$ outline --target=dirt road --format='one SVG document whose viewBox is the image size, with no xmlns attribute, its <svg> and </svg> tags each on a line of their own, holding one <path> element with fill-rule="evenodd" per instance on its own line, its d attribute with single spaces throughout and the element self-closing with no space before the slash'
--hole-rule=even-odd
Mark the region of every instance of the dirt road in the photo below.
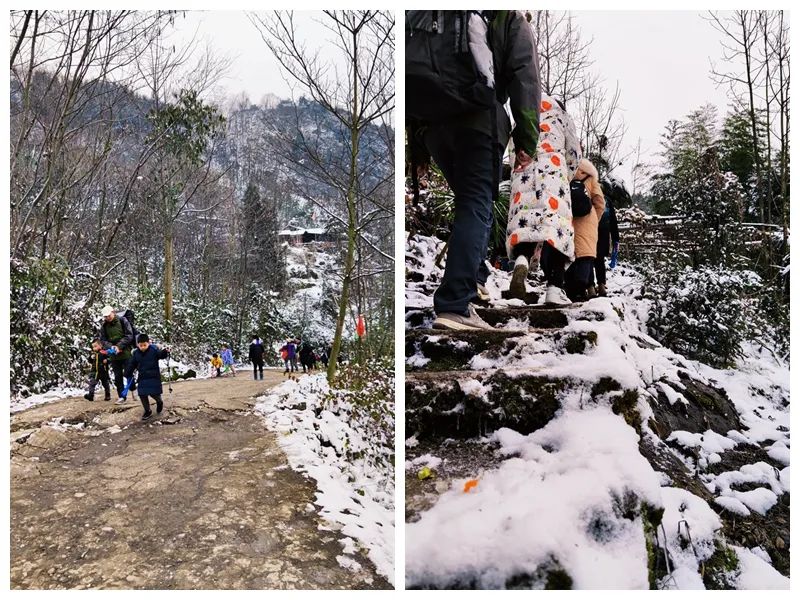
<svg viewBox="0 0 800 600">
<path fill-rule="evenodd" d="M 251 410 L 257 396 L 282 380 L 279 373 L 267 372 L 264 381 L 254 382 L 247 373 L 237 377 L 174 383 L 173 394 L 165 393 L 166 414 L 150 423 L 138 422 L 142 411 L 138 400 L 119 406 L 106 402 L 71 398 L 29 409 L 11 416 L 11 585 L 13 589 L 111 588 L 182 589 L 389 588 L 389 584 L 360 553 L 338 562 L 343 553 L 337 525 L 323 521 L 314 509 L 315 483 L 290 469 L 275 436 Z M 60 417 L 63 425 L 47 426 Z"/>
</svg>

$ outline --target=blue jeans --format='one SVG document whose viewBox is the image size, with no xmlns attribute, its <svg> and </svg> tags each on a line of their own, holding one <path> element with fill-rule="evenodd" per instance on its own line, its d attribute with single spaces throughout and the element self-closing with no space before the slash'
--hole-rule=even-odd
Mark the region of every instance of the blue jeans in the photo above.
<svg viewBox="0 0 800 600">
<path fill-rule="evenodd" d="M 495 166 L 500 167 L 501 146 L 493 148 L 491 135 L 472 129 L 446 124 L 428 127 L 424 135 L 424 143 L 436 163 L 442 171 L 454 195 L 454 216 L 444 274 L 441 284 L 434 294 L 434 308 L 437 313 L 448 313 L 468 314 L 468 304 L 477 298 L 477 282 L 485 283 L 489 270 L 483 264 L 486 257 L 493 218 L 494 180 L 492 173 Z"/>
</svg>

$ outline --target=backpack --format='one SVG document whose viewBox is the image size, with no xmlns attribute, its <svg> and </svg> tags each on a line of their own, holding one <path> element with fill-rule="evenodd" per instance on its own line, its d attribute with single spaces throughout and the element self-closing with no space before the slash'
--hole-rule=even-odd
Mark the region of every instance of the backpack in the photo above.
<svg viewBox="0 0 800 600">
<path fill-rule="evenodd" d="M 135 349 L 139 332 L 134 323 L 135 318 L 134 313 L 132 309 L 124 309 L 116 312 L 116 316 L 122 320 L 123 319 L 127 321 L 130 325 L 133 333 L 133 341 L 132 346 Z"/>
<path fill-rule="evenodd" d="M 406 115 L 414 119 L 427 122 L 437 122 L 480 110 L 494 109 L 497 102 L 495 89 L 494 62 L 490 40 L 490 19 L 477 11 L 413 11 L 406 11 Z"/>
<path fill-rule="evenodd" d="M 570 183 L 572 213 L 573 217 L 582 217 L 588 215 L 592 208 L 591 200 L 582 181 L 575 179 L 573 179 Z"/>
</svg>

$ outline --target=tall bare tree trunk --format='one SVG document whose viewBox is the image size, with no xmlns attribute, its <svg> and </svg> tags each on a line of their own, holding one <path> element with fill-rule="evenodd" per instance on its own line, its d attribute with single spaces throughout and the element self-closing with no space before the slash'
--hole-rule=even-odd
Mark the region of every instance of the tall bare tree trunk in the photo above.
<svg viewBox="0 0 800 600">
<path fill-rule="evenodd" d="M 173 223 L 167 220 L 164 236 L 164 271 L 163 275 L 164 297 L 164 313 L 166 333 L 166 341 L 170 341 L 172 328 L 173 310 L 173 281 L 174 259 L 174 238 Z"/>
</svg>

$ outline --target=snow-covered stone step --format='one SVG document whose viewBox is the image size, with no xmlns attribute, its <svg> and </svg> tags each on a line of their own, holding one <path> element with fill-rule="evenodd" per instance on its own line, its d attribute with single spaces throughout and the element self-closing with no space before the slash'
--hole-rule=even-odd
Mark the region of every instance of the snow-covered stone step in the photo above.
<svg viewBox="0 0 800 600">
<path fill-rule="evenodd" d="M 487 351 L 494 356 L 509 353 L 516 345 L 515 339 L 525 335 L 526 331 L 509 331 L 505 330 L 487 331 L 459 331 L 424 329 L 413 329 L 406 332 L 405 340 L 406 346 L 406 370 L 425 370 L 436 371 L 468 369 L 472 357 Z"/>
<path fill-rule="evenodd" d="M 516 330 L 506 329 L 491 331 L 458 331 L 423 329 L 415 329 L 406 331 L 406 371 L 486 370 L 495 370 L 499 367 L 507 368 L 516 362 L 526 362 L 525 358 L 543 357 L 543 353 L 558 355 L 584 353 L 597 344 L 597 334 L 592 331 L 578 332 L 544 328 L 530 328 Z"/>
<path fill-rule="evenodd" d="M 546 425 L 560 408 L 560 394 L 570 386 L 570 382 L 538 374 L 534 369 L 503 370 L 490 371 L 462 371 L 414 372 L 406 374 L 406 431 L 421 438 L 467 438 L 478 437 L 505 425 L 523 433 L 529 433 Z"/>
<path fill-rule="evenodd" d="M 542 305 L 529 305 L 527 306 L 492 307 L 477 307 L 476 312 L 488 323 L 493 326 L 511 326 L 515 328 L 537 328 L 558 329 L 564 327 L 569 323 L 565 311 L 572 307 L 558 308 L 549 307 Z M 430 327 L 435 317 L 434 313 L 432 308 L 407 308 L 406 313 L 406 328 Z"/>
</svg>

